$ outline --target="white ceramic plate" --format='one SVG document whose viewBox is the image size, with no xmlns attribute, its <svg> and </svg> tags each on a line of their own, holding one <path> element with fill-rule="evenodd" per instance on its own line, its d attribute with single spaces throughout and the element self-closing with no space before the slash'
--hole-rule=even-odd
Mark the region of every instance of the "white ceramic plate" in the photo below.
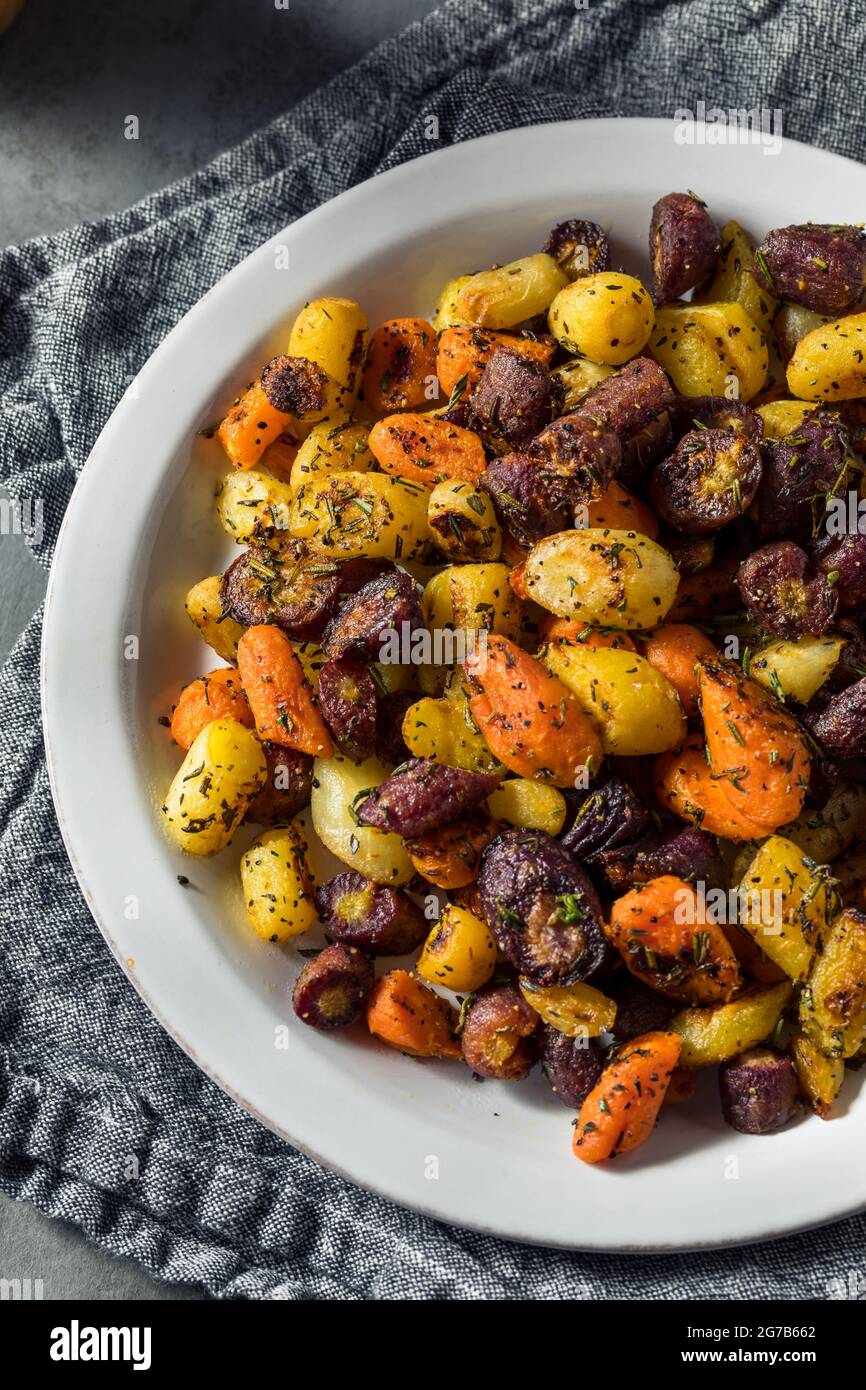
<svg viewBox="0 0 866 1390">
<path fill-rule="evenodd" d="M 163 838 L 155 812 L 179 759 L 158 719 L 187 680 L 218 663 L 197 639 L 181 607 L 186 588 L 232 558 L 214 514 L 213 487 L 227 467 L 216 445 L 196 438 L 276 350 L 285 350 L 288 326 L 304 301 L 329 292 L 358 298 L 373 324 L 396 314 L 430 314 L 440 286 L 455 274 L 537 250 L 553 223 L 576 214 L 612 227 L 613 259 L 642 272 L 651 204 L 670 190 L 698 189 L 720 222 L 734 216 L 754 232 L 801 220 L 860 222 L 866 209 L 866 168 L 787 140 L 775 158 L 754 146 L 678 146 L 670 123 L 647 119 L 556 124 L 497 135 L 431 154 L 355 188 L 307 216 L 250 256 L 201 300 L 150 359 L 106 426 L 78 483 L 62 529 L 51 576 L 43 646 L 43 710 L 51 782 L 66 846 L 89 905 L 117 959 L 156 1016 L 202 1068 L 273 1130 L 365 1187 L 450 1222 L 542 1244 L 627 1251 L 744 1242 L 819 1223 L 866 1206 L 866 1095 L 851 1077 L 834 1121 L 805 1120 L 770 1138 L 740 1137 L 720 1120 L 714 1077 L 705 1077 L 698 1102 L 669 1113 L 648 1146 L 606 1168 L 583 1166 L 570 1156 L 571 1117 L 540 1081 L 478 1084 L 456 1065 L 414 1062 L 364 1039 L 321 1036 L 294 1021 L 287 994 L 300 958 L 254 939 L 244 925 L 237 871 L 240 844 L 213 862 L 183 861 Z M 140 640 L 140 660 L 124 659 L 125 636 Z M 277 246 L 289 248 L 290 270 L 278 269 Z M 137 920 L 124 915 L 131 894 L 140 900 Z M 175 876 L 187 872 L 198 891 L 182 890 Z M 288 1024 L 288 1048 L 274 1045 L 282 1024 Z"/>
</svg>

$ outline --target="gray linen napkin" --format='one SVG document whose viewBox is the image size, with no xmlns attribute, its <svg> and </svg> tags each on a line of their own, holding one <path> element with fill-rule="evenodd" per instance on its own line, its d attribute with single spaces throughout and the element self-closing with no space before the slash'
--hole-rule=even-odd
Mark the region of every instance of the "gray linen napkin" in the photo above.
<svg viewBox="0 0 866 1390">
<path fill-rule="evenodd" d="M 4 1189 L 78 1225 L 90 1239 L 170 1280 L 198 1283 L 222 1296 L 266 1298 L 790 1298 L 863 1296 L 863 1217 L 768 1246 L 676 1257 L 619 1258 L 525 1248 L 437 1224 L 363 1193 L 278 1140 L 216 1088 L 160 1029 L 117 968 L 84 905 L 58 835 L 45 768 L 38 693 L 40 619 L 37 615 L 9 658 L 0 681 L 0 861 L 3 875 L 0 1001 L 0 1180 Z M 120 214 L 0 254 L 0 477 L 16 498 L 44 500 L 44 530 L 31 547 L 46 568 L 72 488 L 97 435 L 126 386 L 171 327 L 231 266 L 288 222 L 360 180 L 431 149 L 427 116 L 438 115 L 441 145 L 519 125 L 597 114 L 672 116 L 675 107 L 782 108 L 786 134 L 864 159 L 866 134 L 850 80 L 866 68 L 866 35 L 833 0 L 804 0 L 785 8 L 773 0 L 591 0 L 586 10 L 571 0 L 454 0 L 202 171 Z M 140 1178 L 127 1179 L 129 1155 L 139 1158 Z"/>
</svg>

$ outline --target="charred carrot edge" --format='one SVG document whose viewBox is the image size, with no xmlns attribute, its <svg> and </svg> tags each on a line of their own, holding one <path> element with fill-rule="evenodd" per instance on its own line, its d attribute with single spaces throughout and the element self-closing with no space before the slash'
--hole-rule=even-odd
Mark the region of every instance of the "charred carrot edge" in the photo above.
<svg viewBox="0 0 866 1390">
<path fill-rule="evenodd" d="M 333 756 L 333 746 L 328 729 L 315 705 L 301 665 L 288 638 L 276 626 L 258 625 L 246 629 L 238 645 L 238 664 L 243 684 L 255 721 L 255 727 L 261 739 L 317 756 Z"/>
<path fill-rule="evenodd" d="M 286 428 L 292 417 L 271 405 L 260 383 L 255 381 L 232 407 L 218 427 L 217 435 L 228 457 L 237 468 L 245 470 L 253 467 L 260 459 L 265 451 L 276 441 Z"/>
<path fill-rule="evenodd" d="M 674 686 L 687 717 L 696 717 L 699 711 L 699 694 L 697 666 L 702 658 L 714 659 L 718 654 L 717 648 L 707 635 L 693 625 L 685 623 L 665 623 L 643 640 L 643 656 Z"/>
<path fill-rule="evenodd" d="M 436 374 L 435 330 L 427 320 L 412 318 L 394 318 L 380 325 L 370 337 L 363 380 L 363 393 L 366 404 L 375 412 L 415 409 L 430 401 L 429 387 Z"/>
<path fill-rule="evenodd" d="M 486 472 L 486 458 L 480 438 L 474 433 L 438 418 L 427 415 L 404 412 L 387 416 L 372 427 L 368 442 L 369 447 L 383 471 L 431 487 L 446 477 L 476 483 Z"/>
<path fill-rule="evenodd" d="M 637 1148 L 649 1138 L 654 1128 L 681 1051 L 681 1040 L 675 1033 L 651 1032 L 638 1037 L 622 1048 L 583 1103 L 574 1129 L 573 1150 L 575 1156 L 588 1163 L 600 1162 Z"/>
<path fill-rule="evenodd" d="M 405 970 L 389 971 L 376 982 L 367 1004 L 366 1021 L 370 1032 L 388 1045 L 412 1056 L 459 1059 L 462 1055 L 460 1045 L 453 1036 L 457 1023 L 457 1015 L 447 1002 Z"/>
<path fill-rule="evenodd" d="M 741 984 L 738 960 L 721 927 L 707 917 L 694 888 L 676 875 L 664 875 L 632 889 L 612 903 L 607 936 L 620 953 L 630 972 L 661 993 L 688 1003 L 707 1003 L 727 1001 Z"/>
<path fill-rule="evenodd" d="M 468 327 L 453 327 L 447 329 L 440 335 L 436 360 L 436 372 L 443 391 L 449 398 L 462 382 L 461 398 L 465 398 L 478 381 L 489 359 L 497 348 L 505 348 L 546 367 L 553 358 L 554 344 L 529 338 L 521 338 L 506 332 Z"/>
<path fill-rule="evenodd" d="M 634 531 L 654 539 L 659 535 L 660 526 L 655 513 L 614 479 L 600 496 L 587 504 L 588 514 L 587 526 L 594 528 L 610 528 Z"/>
<path fill-rule="evenodd" d="M 187 751 L 204 726 L 216 720 L 230 717 L 248 727 L 253 727 L 254 722 L 252 712 L 242 686 L 240 674 L 236 666 L 217 669 L 187 685 L 181 693 L 172 715 L 170 728 L 172 737 L 179 746 Z"/>
<path fill-rule="evenodd" d="M 489 634 L 485 651 L 475 651 L 463 665 L 472 695 L 469 702 L 472 715 L 495 756 L 511 770 L 522 776 L 560 786 L 573 786 L 581 768 L 598 769 L 604 756 L 597 732 L 571 692 L 539 662 L 502 635 Z"/>
</svg>

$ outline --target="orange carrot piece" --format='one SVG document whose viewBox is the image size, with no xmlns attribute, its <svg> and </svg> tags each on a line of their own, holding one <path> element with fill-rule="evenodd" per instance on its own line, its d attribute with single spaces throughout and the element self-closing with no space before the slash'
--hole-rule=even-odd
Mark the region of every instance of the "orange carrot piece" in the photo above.
<svg viewBox="0 0 866 1390">
<path fill-rule="evenodd" d="M 602 760 L 602 744 L 592 724 L 569 689 L 536 660 L 502 635 L 488 634 L 485 650 L 479 645 L 463 665 L 471 692 L 469 703 L 472 715 L 495 757 L 518 775 L 558 786 L 574 786 L 577 774 L 585 768 L 598 769 Z"/>
<path fill-rule="evenodd" d="M 171 718 L 171 736 L 178 745 L 187 751 L 204 727 L 215 720 L 233 718 L 247 727 L 253 727 L 254 721 L 241 681 L 238 669 L 234 667 L 219 668 L 187 685 L 181 693 Z"/>
<path fill-rule="evenodd" d="M 665 875 L 633 888 L 613 903 L 606 935 L 622 956 L 630 972 L 658 992 L 690 1004 L 697 1004 L 728 1001 L 741 982 L 738 960 L 722 928 L 707 917 L 705 907 L 692 886 L 674 875 Z"/>
<path fill-rule="evenodd" d="M 574 1130 L 573 1153 L 584 1162 L 595 1163 L 635 1149 L 650 1138 L 681 1052 L 681 1039 L 675 1034 L 667 1032 L 650 1032 L 634 1039 L 620 1050 L 611 1064 L 606 1067 L 597 1084 L 583 1102 Z"/>
<path fill-rule="evenodd" d="M 477 434 L 435 416 L 405 412 L 388 416 L 374 424 L 369 434 L 368 445 L 384 472 L 431 487 L 446 477 L 476 483 L 486 472 L 486 459 L 481 441 Z"/>
<path fill-rule="evenodd" d="M 600 496 L 588 503 L 588 526 L 594 528 L 610 528 L 635 531 L 654 539 L 658 536 L 660 529 L 658 519 L 653 511 L 614 479 Z"/>
<path fill-rule="evenodd" d="M 665 623 L 643 641 L 643 655 L 674 686 L 687 717 L 695 717 L 699 713 L 697 665 L 704 658 L 714 659 L 719 654 L 716 645 L 699 629 L 686 623 Z"/>
<path fill-rule="evenodd" d="M 235 466 L 244 470 L 254 467 L 266 449 L 282 434 L 292 417 L 271 405 L 260 383 L 256 381 L 248 389 L 232 407 L 219 426 L 217 434 L 227 455 Z"/>
<path fill-rule="evenodd" d="M 244 689 L 254 716 L 256 729 L 261 739 L 317 756 L 332 757 L 333 747 L 327 727 L 315 705 L 301 665 L 288 638 L 280 629 L 270 625 L 258 625 L 247 628 L 238 645 L 238 664 Z"/>
<path fill-rule="evenodd" d="M 423 836 L 405 841 L 406 848 L 417 872 L 434 885 L 444 890 L 464 888 L 478 877 L 483 850 L 498 833 L 499 826 L 482 811 L 474 810 L 465 816 Z"/>
<path fill-rule="evenodd" d="M 436 359 L 436 370 L 442 390 L 449 399 L 460 381 L 465 385 L 460 397 L 465 400 L 479 379 L 489 359 L 497 348 L 504 348 L 545 366 L 551 361 L 555 347 L 554 343 L 528 338 L 521 338 L 509 333 L 472 327 L 452 327 L 443 331 L 440 337 Z"/>
<path fill-rule="evenodd" d="M 405 970 L 398 969 L 386 973 L 376 982 L 367 1004 L 366 1019 L 369 1031 L 388 1045 L 412 1056 L 460 1059 L 462 1055 L 461 1046 L 454 1036 L 458 1020 L 456 1012 L 446 1001 Z"/>
<path fill-rule="evenodd" d="M 661 754 L 654 763 L 654 785 L 657 798 L 666 808 L 687 822 L 718 836 L 736 841 L 743 841 L 761 838 L 769 833 L 758 818 L 758 808 L 752 804 L 753 799 L 743 795 L 741 805 L 729 803 L 722 789 L 722 779 L 715 779 L 706 758 L 703 735 L 696 733 L 687 738 L 680 751 Z"/>
<path fill-rule="evenodd" d="M 515 565 L 513 570 L 509 570 L 509 583 L 518 599 L 527 599 L 530 594 L 527 587 L 527 563 L 522 559 L 520 563 Z"/>
<path fill-rule="evenodd" d="M 668 1087 L 663 1102 L 663 1107 L 674 1106 L 685 1103 L 692 1099 L 697 1089 L 697 1071 L 676 1067 L 672 1073 Z"/>
<path fill-rule="evenodd" d="M 526 568 L 525 560 L 521 560 L 521 562 L 517 564 L 510 570 L 509 577 L 509 585 L 517 596 L 525 601 L 530 597 L 526 582 L 525 572 Z"/>
<path fill-rule="evenodd" d="M 288 434 L 285 433 L 269 445 L 262 457 L 261 462 L 274 476 L 282 481 L 289 482 L 291 478 L 292 466 L 298 453 L 299 443 Z"/>
<path fill-rule="evenodd" d="M 430 388 L 436 377 L 436 336 L 432 325 L 427 320 L 412 318 L 394 318 L 379 326 L 370 337 L 363 380 L 363 395 L 368 406 L 377 413 L 418 409 L 431 402 Z"/>
<path fill-rule="evenodd" d="M 584 621 L 557 617 L 546 613 L 539 624 L 539 637 L 542 642 L 551 643 L 578 643 L 594 649 L 611 649 L 637 651 L 635 643 L 627 633 L 619 631 L 588 627 Z"/>
<path fill-rule="evenodd" d="M 739 559 L 723 558 L 698 572 L 681 578 L 673 607 L 668 614 L 668 621 L 689 622 L 716 614 L 728 612 L 740 606 L 741 602 L 736 578 L 739 565 Z"/>
<path fill-rule="evenodd" d="M 798 817 L 808 788 L 811 760 L 808 744 L 794 717 L 757 683 L 745 676 L 738 665 L 718 660 L 702 662 L 697 671 L 708 757 L 713 774 L 731 808 L 747 800 L 750 816 L 759 819 L 765 836 Z"/>
</svg>

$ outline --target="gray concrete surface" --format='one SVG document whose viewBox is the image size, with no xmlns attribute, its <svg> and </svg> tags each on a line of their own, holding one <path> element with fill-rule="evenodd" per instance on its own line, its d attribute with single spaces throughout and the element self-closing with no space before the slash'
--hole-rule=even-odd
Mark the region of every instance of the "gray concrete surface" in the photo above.
<svg viewBox="0 0 866 1390">
<path fill-rule="evenodd" d="M 382 39 L 436 8 L 436 0 L 291 0 L 279 10 L 274 0 L 79 0 L 26 0 L 21 16 L 0 40 L 0 241 L 5 246 L 119 209 L 206 162 L 351 64 Z M 86 1243 L 71 1226 L 49 1221 L 28 1204 L 15 1204 L 0 1196 L 0 1278 L 42 1278 L 45 1298 L 148 1299 L 197 1297 L 196 1293 L 155 1282 L 131 1262 L 119 1261 Z M 46 578 L 19 535 L 0 535 L 0 658 L 4 658 L 43 598 Z M 123 120 L 132 113 L 140 119 L 140 140 L 123 139 Z"/>
</svg>

